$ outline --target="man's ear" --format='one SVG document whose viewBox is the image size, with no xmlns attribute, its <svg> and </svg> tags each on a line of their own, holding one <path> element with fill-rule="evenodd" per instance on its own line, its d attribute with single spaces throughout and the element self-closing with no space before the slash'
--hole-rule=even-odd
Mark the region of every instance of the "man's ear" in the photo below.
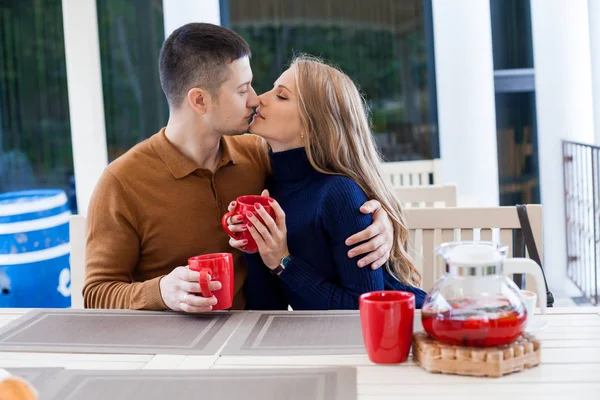
<svg viewBox="0 0 600 400">
<path fill-rule="evenodd" d="M 205 114 L 207 111 L 212 99 L 209 93 L 203 89 L 197 88 L 193 88 L 188 91 L 187 96 L 187 100 L 191 108 L 197 113 L 201 115 Z"/>
</svg>

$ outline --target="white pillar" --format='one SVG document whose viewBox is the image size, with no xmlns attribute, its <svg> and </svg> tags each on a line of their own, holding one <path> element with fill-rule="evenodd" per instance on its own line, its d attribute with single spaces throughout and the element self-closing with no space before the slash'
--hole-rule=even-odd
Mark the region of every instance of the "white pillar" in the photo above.
<svg viewBox="0 0 600 400">
<path fill-rule="evenodd" d="M 188 23 L 195 22 L 205 22 L 220 25 L 221 21 L 220 14 L 220 7 L 219 0 L 163 0 L 163 10 L 165 37 L 167 37 L 176 29 Z"/>
<path fill-rule="evenodd" d="M 592 75 L 593 88 L 595 128 L 595 141 L 596 145 L 600 146 L 600 0 L 588 0 L 590 39 L 591 55 Z"/>
<path fill-rule="evenodd" d="M 590 37 L 587 0 L 531 0 L 532 27 L 536 91 L 538 150 L 539 155 L 541 199 L 543 207 L 544 257 L 550 287 L 562 290 L 566 276 L 566 242 L 563 175 L 562 139 L 587 143 L 594 143 L 594 131 L 590 43 Z"/>
<path fill-rule="evenodd" d="M 71 132 L 78 212 L 83 215 L 87 214 L 88 203 L 96 183 L 107 164 L 107 151 L 99 44 L 96 0 L 62 0 L 63 23 Z"/>
<path fill-rule="evenodd" d="M 497 206 L 499 201 L 497 147 L 490 8 L 489 1 L 475 0 L 433 0 L 433 19 L 440 147 L 443 182 L 457 184 L 458 206 Z"/>
</svg>

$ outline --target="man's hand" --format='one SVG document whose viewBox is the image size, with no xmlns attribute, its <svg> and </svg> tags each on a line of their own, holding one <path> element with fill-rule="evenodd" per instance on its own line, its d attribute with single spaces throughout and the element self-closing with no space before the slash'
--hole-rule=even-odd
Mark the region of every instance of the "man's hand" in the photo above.
<svg viewBox="0 0 600 400">
<path fill-rule="evenodd" d="M 211 311 L 213 306 L 217 304 L 217 300 L 214 296 L 210 298 L 205 298 L 200 295 L 199 272 L 190 270 L 187 266 L 181 266 L 176 268 L 170 273 L 162 278 L 159 283 L 161 295 L 164 302 L 169 308 L 175 311 L 181 311 L 189 313 L 198 313 Z M 222 286 L 220 282 L 216 281 L 210 281 L 209 286 L 211 291 L 219 290 Z"/>
<path fill-rule="evenodd" d="M 229 218 L 227 222 L 229 228 L 231 232 L 237 233 L 242 232 L 248 230 L 248 226 L 241 224 L 244 220 L 243 216 L 236 215 Z M 230 237 L 229 244 L 232 247 L 246 253 L 251 254 L 256 252 L 252 252 L 246 251 L 243 247 L 247 245 L 247 240 L 237 240 Z M 237 205 L 236 201 L 234 201 L 229 204 L 228 209 L 229 212 L 235 212 Z M 266 189 L 262 191 L 261 196 L 265 197 L 269 197 L 269 193 Z"/>
<path fill-rule="evenodd" d="M 358 261 L 358 266 L 363 267 L 370 264 L 372 269 L 376 269 L 382 266 L 389 258 L 393 243 L 394 237 L 394 231 L 392 223 L 388 215 L 377 200 L 370 200 L 361 206 L 360 211 L 365 214 L 373 214 L 373 223 L 364 230 L 350 237 L 345 242 L 348 247 L 358 243 L 366 241 L 366 242 L 352 249 L 348 253 L 348 257 L 351 258 L 364 254 L 368 254 Z"/>
</svg>

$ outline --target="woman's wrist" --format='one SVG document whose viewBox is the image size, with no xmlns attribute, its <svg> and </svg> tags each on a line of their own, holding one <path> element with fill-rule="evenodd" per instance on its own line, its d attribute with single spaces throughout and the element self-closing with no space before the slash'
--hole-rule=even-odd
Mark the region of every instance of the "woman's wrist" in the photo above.
<svg viewBox="0 0 600 400">
<path fill-rule="evenodd" d="M 272 270 L 276 268 L 286 256 L 289 256 L 289 251 L 286 246 L 284 250 L 276 256 L 274 254 L 269 257 L 268 256 L 268 260 L 263 260 L 265 264 L 268 268 Z M 271 261 L 268 264 L 267 261 Z"/>
<path fill-rule="evenodd" d="M 278 275 L 283 272 L 283 271 L 286 267 L 290 259 L 290 255 L 288 251 L 279 261 L 278 265 L 268 266 L 272 273 L 276 275 Z"/>
</svg>

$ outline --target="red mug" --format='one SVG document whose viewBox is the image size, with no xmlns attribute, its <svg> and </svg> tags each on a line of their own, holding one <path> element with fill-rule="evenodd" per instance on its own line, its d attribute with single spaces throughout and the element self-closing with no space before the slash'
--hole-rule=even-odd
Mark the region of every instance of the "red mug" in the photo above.
<svg viewBox="0 0 600 400">
<path fill-rule="evenodd" d="M 227 212 L 222 218 L 222 224 L 223 228 L 229 236 L 237 240 L 246 240 L 248 241 L 247 245 L 243 247 L 243 249 L 251 252 L 256 252 L 258 248 L 256 243 L 248 230 L 238 233 L 232 232 L 228 227 L 227 221 L 229 217 L 239 215 L 243 217 L 244 219 L 242 223 L 247 225 L 248 219 L 245 213 L 251 212 L 262 222 L 264 222 L 254 207 L 256 203 L 260 204 L 271 217 L 275 220 L 275 214 L 269 202 L 270 198 L 261 196 L 250 195 L 248 196 L 242 196 L 236 199 L 236 208 L 234 212 Z"/>
<path fill-rule="evenodd" d="M 414 319 L 415 297 L 413 293 L 398 291 L 377 291 L 362 294 L 359 299 L 360 317 L 364 344 L 370 360 L 375 363 L 382 364 L 395 364 L 405 362 L 408 357 L 411 345 Z"/>
<path fill-rule="evenodd" d="M 233 257 L 231 253 L 212 253 L 193 257 L 188 259 L 189 269 L 200 272 L 199 280 L 201 291 L 201 295 L 206 298 L 210 298 L 214 295 L 217 300 L 217 304 L 213 306 L 213 310 L 221 310 L 231 308 L 234 294 L 234 272 Z M 223 285 L 220 290 L 212 292 L 209 286 L 209 274 L 212 280 L 218 281 Z"/>
</svg>

